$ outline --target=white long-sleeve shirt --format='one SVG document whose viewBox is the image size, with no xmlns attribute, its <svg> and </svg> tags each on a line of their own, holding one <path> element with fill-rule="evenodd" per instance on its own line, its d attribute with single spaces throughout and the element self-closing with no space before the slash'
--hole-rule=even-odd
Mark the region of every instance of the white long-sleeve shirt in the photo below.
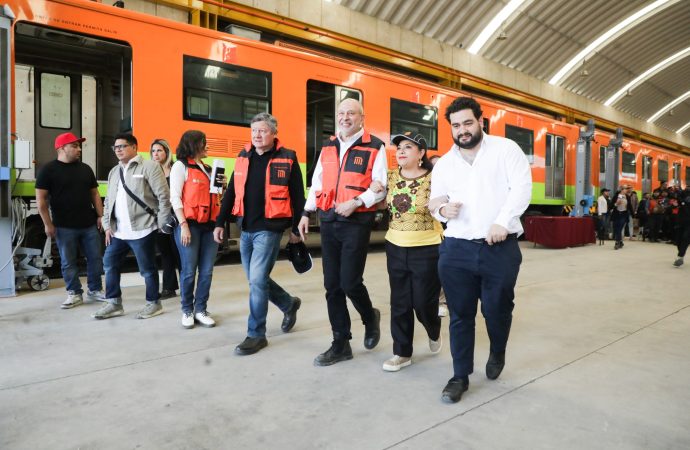
<svg viewBox="0 0 690 450">
<path fill-rule="evenodd" d="M 431 199 L 446 195 L 449 201 L 462 203 L 457 218 L 447 219 L 435 211 L 434 215 L 438 220 L 448 222 L 444 236 L 463 239 L 485 239 L 492 224 L 497 224 L 507 229 L 509 233 L 521 234 L 523 229 L 519 218 L 529 205 L 532 193 L 532 181 L 530 165 L 526 156 L 514 141 L 501 137 L 484 134 L 479 150 L 472 165 L 464 160 L 458 147 L 454 145 L 449 152 L 438 160 L 432 172 Z"/>
<path fill-rule="evenodd" d="M 322 191 L 322 178 L 323 170 L 320 154 L 312 178 L 312 182 L 304 207 L 305 211 L 312 212 L 316 211 L 316 191 Z M 387 162 L 386 158 L 385 145 L 382 145 L 378 152 L 372 168 L 372 181 L 377 181 L 385 187 L 387 186 Z M 367 189 L 366 191 L 359 195 L 365 206 L 370 207 L 384 199 L 386 195 L 386 189 L 379 193 L 374 193 L 371 189 Z M 343 159 L 348 150 L 364 133 L 364 129 L 362 129 L 352 136 L 347 141 L 343 141 L 338 133 L 337 135 L 340 147 L 340 166 L 342 166 Z"/>
<path fill-rule="evenodd" d="M 605 196 L 601 195 L 598 199 L 597 207 L 597 211 L 598 215 L 602 215 L 607 214 L 608 210 L 608 202 Z"/>
</svg>

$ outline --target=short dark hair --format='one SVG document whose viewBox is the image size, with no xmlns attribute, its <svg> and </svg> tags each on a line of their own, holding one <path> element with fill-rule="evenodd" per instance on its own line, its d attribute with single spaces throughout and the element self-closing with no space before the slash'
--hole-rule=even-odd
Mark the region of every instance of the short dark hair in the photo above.
<svg viewBox="0 0 690 450">
<path fill-rule="evenodd" d="M 138 147 L 138 142 L 135 136 L 130 133 L 120 133 L 115 136 L 114 140 L 116 140 L 120 139 L 125 140 L 128 144 L 133 145 L 137 145 Z"/>
<path fill-rule="evenodd" d="M 202 131 L 196 130 L 188 130 L 181 137 L 176 150 L 176 160 L 185 162 L 190 158 L 194 159 L 202 148 L 206 145 L 206 136 Z"/>
<path fill-rule="evenodd" d="M 479 119 L 483 113 L 480 104 L 474 99 L 470 97 L 458 97 L 446 108 L 445 115 L 446 120 L 450 123 L 450 115 L 459 111 L 467 109 L 471 109 L 475 118 L 475 119 Z"/>
</svg>

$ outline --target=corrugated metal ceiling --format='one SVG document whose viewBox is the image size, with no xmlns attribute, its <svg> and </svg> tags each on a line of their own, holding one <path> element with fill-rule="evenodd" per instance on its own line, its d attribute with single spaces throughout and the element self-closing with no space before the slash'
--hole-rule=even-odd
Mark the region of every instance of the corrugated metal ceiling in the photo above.
<svg viewBox="0 0 690 450">
<path fill-rule="evenodd" d="M 508 38 L 489 40 L 478 55 L 546 82 L 566 63 L 595 39 L 622 20 L 655 1 L 649 0 L 528 0 L 500 29 Z M 679 51 L 690 46 L 690 0 L 680 0 L 632 27 L 599 50 L 559 83 L 561 87 L 595 101 L 603 102 L 644 71 Z M 339 4 L 451 45 L 467 48 L 509 0 L 332 0 Z M 613 107 L 645 120 L 672 101 L 690 90 L 690 55 L 650 78 L 614 103 Z M 690 121 L 690 98 L 656 120 L 656 125 L 675 131 Z M 683 133 L 690 137 L 690 128 Z M 581 76 L 585 69 L 589 76 Z"/>
</svg>

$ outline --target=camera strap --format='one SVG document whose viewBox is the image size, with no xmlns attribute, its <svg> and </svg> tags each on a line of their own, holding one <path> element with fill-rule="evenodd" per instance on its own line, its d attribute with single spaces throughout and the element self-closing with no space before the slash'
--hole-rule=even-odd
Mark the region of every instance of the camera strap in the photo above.
<svg viewBox="0 0 690 450">
<path fill-rule="evenodd" d="M 121 166 L 119 169 L 120 179 L 122 185 L 126 192 L 137 204 L 143 208 L 146 212 L 155 217 L 157 216 L 156 212 L 151 208 L 142 200 L 135 194 L 129 189 L 125 182 L 123 170 Z"/>
</svg>

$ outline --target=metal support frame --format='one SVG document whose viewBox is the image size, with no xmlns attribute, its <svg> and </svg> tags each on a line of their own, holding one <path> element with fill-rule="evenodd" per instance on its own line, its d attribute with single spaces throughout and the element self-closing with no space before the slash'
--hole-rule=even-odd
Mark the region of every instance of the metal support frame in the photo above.
<svg viewBox="0 0 690 450">
<path fill-rule="evenodd" d="M 613 192 L 617 192 L 618 188 L 620 165 L 620 149 L 623 143 L 623 131 L 621 127 L 616 130 L 616 136 L 611 138 L 609 145 L 606 149 L 605 154 L 605 187 Z"/>
<path fill-rule="evenodd" d="M 576 165 L 576 189 L 575 204 L 571 214 L 573 216 L 580 217 L 584 215 L 589 215 L 589 210 L 593 203 L 594 199 L 592 192 L 591 177 L 591 143 L 594 137 L 595 129 L 594 120 L 589 118 L 586 128 L 580 130 L 579 138 L 577 142 Z"/>
<path fill-rule="evenodd" d="M 4 237 L 0 239 L 0 297 L 15 296 L 15 279 L 12 247 L 14 243 L 8 237 L 12 236 L 11 175 L 11 85 L 12 81 L 11 66 L 11 29 L 14 15 L 9 7 L 5 5 L 0 12 L 0 236 Z"/>
</svg>

